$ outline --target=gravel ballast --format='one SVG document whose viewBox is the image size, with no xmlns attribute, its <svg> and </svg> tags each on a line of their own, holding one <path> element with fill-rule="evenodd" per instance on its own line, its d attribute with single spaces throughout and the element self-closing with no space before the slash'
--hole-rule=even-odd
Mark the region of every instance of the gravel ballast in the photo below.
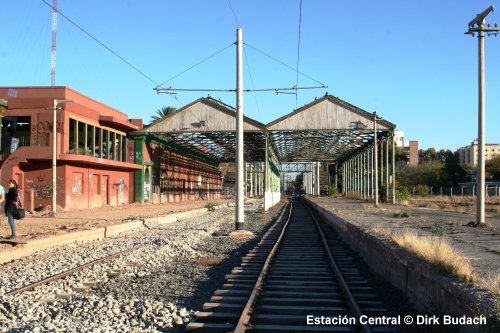
<svg viewBox="0 0 500 333">
<path fill-rule="evenodd" d="M 166 332 L 174 331 L 189 322 L 195 310 L 199 310 L 201 306 L 222 283 L 226 274 L 239 263 L 241 257 L 258 241 L 257 237 L 252 239 L 234 239 L 223 236 L 234 229 L 234 208 L 225 207 L 198 217 L 182 220 L 174 224 L 154 227 L 149 230 L 124 233 L 105 240 L 67 245 L 54 251 L 66 250 L 64 254 L 9 268 L 0 271 L 0 307 L 0 331 L 15 332 Z M 63 279 L 21 294 L 5 296 L 7 292 L 20 288 L 28 284 L 105 256 L 144 243 L 148 244 L 139 249 L 83 270 Z M 281 204 L 266 213 L 262 213 L 262 200 L 250 200 L 245 203 L 246 219 L 246 228 L 257 234 L 262 233 L 279 211 Z"/>
</svg>

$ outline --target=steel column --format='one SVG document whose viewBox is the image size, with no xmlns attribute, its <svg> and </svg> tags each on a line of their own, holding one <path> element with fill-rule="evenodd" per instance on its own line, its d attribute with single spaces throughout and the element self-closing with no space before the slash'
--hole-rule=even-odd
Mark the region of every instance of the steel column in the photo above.
<svg viewBox="0 0 500 333">
<path fill-rule="evenodd" d="M 318 160 L 316 167 L 317 172 L 316 170 L 317 181 L 317 195 L 320 196 L 320 163 Z"/>
<path fill-rule="evenodd" d="M 391 135 L 392 141 L 391 139 L 392 143 L 392 204 L 396 204 L 396 182 L 395 171 L 396 167 L 395 158 L 395 141 L 394 132 L 392 132 L 392 137 Z"/>
<path fill-rule="evenodd" d="M 377 130 L 377 116 L 375 111 L 374 113 L 374 167 L 375 171 L 374 188 L 375 186 L 374 193 L 374 203 L 375 207 L 378 207 L 378 168 L 379 170 L 378 163 L 378 151 Z"/>
<path fill-rule="evenodd" d="M 389 142 L 388 138 L 386 138 L 385 143 L 386 147 L 385 162 L 386 166 L 385 170 L 386 170 L 385 189 L 385 202 L 388 203 L 389 201 Z"/>
</svg>

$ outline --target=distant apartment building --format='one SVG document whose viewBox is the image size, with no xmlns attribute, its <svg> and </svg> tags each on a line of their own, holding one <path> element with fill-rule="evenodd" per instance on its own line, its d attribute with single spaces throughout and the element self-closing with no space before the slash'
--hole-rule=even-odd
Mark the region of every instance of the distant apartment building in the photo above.
<svg viewBox="0 0 500 333">
<path fill-rule="evenodd" d="M 463 166 L 468 165 L 473 168 L 477 167 L 478 159 L 478 142 L 479 141 L 475 140 L 469 145 L 458 149 L 459 160 L 459 164 Z M 491 159 L 495 156 L 500 156 L 500 144 L 485 144 L 485 160 L 487 161 Z"/>
<path fill-rule="evenodd" d="M 405 141 L 404 135 L 404 131 L 395 131 L 394 138 L 396 147 L 403 148 L 404 151 L 408 154 L 409 158 L 409 162 L 408 164 L 412 166 L 415 166 L 419 164 L 418 147 L 418 141 L 415 140 L 411 141 Z"/>
</svg>

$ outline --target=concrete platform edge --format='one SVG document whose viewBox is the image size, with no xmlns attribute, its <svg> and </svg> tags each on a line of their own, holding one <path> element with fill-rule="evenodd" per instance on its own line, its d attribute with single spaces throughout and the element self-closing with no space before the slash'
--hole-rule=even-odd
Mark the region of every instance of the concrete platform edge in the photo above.
<svg viewBox="0 0 500 333">
<path fill-rule="evenodd" d="M 67 233 L 39 239 L 28 240 L 26 244 L 14 249 L 0 252 L 0 264 L 23 257 L 28 256 L 38 251 L 44 250 L 53 247 L 61 246 L 70 243 L 78 241 L 91 241 L 115 236 L 120 233 L 141 228 L 150 228 L 164 224 L 174 223 L 180 219 L 193 217 L 201 215 L 207 212 L 207 208 L 200 208 L 196 209 L 174 213 L 160 217 L 138 219 L 130 222 L 122 223 L 106 227 L 102 227 L 93 229 Z M 231 206 L 230 204 L 224 204 L 213 207 L 216 209 Z"/>
<path fill-rule="evenodd" d="M 306 198 L 308 205 L 336 231 L 342 239 L 348 243 L 354 251 L 358 252 L 367 264 L 376 272 L 408 296 L 409 300 L 420 310 L 434 311 L 440 313 L 460 316 L 464 315 L 469 316 L 474 316 L 473 309 L 482 313 L 488 313 L 486 306 L 480 302 L 472 287 L 466 287 L 456 279 L 442 275 L 427 263 L 399 248 L 391 242 L 379 238 L 366 232 L 362 229 L 338 216 L 333 212 Z"/>
</svg>

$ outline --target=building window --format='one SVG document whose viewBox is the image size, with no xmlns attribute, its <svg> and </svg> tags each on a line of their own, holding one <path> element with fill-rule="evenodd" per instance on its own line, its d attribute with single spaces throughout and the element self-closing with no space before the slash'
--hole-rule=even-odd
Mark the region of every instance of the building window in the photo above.
<svg viewBox="0 0 500 333">
<path fill-rule="evenodd" d="M 77 129 L 78 127 L 77 136 L 77 140 L 78 144 L 77 149 L 77 154 L 84 155 L 85 155 L 85 142 L 86 132 L 85 127 L 86 129 L 86 124 L 81 122 L 77 122 Z"/>
<path fill-rule="evenodd" d="M 87 129 L 86 146 L 86 155 L 88 155 L 94 157 L 95 157 L 95 148 L 94 141 L 95 131 L 95 127 L 91 125 L 87 125 Z"/>
<path fill-rule="evenodd" d="M 126 162 L 127 148 L 127 140 L 126 136 L 122 136 L 122 153 L 121 160 L 122 162 Z"/>
<path fill-rule="evenodd" d="M 69 153 L 72 154 L 76 154 L 76 135 L 77 121 L 73 119 L 70 119 L 69 124 Z"/>
<path fill-rule="evenodd" d="M 70 118 L 69 123 L 69 154 L 77 154 L 126 162 L 126 155 L 127 141 L 126 136 L 116 132 L 75 120 Z"/>
<path fill-rule="evenodd" d="M 101 142 L 102 156 L 100 157 L 107 159 L 109 159 L 109 134 L 108 130 L 103 130 L 102 143 Z"/>
<path fill-rule="evenodd" d="M 101 155 L 101 146 L 100 142 L 102 142 L 102 129 L 97 127 L 95 127 L 94 148 L 95 156 L 95 157 L 99 158 L 103 157 Z"/>
</svg>

